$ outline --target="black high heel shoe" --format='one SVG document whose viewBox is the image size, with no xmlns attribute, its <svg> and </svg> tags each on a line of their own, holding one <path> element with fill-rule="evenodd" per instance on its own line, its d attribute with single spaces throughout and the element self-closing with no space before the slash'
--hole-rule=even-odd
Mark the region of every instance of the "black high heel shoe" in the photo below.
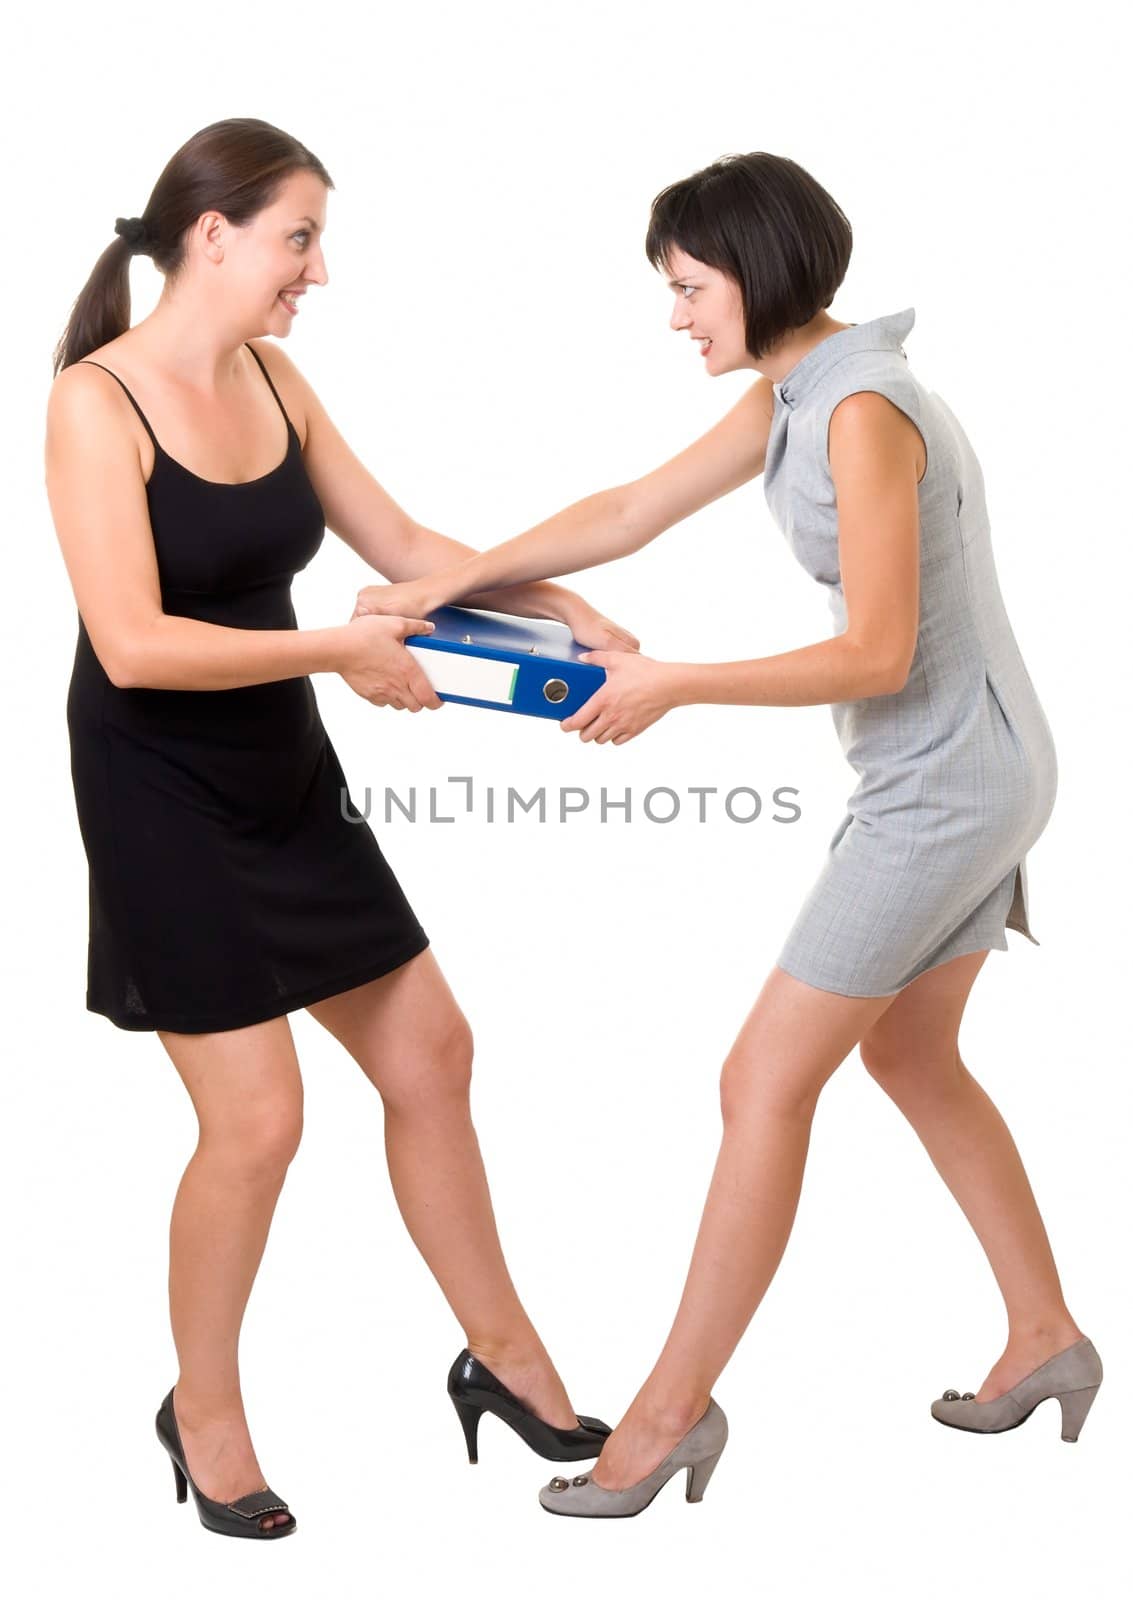
<svg viewBox="0 0 1133 1600">
<path fill-rule="evenodd" d="M 222 1534 L 261 1539 L 272 1539 L 291 1534 L 298 1525 L 288 1506 L 269 1487 L 244 1495 L 229 1503 L 217 1502 L 202 1494 L 188 1472 L 173 1405 L 172 1387 L 156 1414 L 157 1437 L 172 1458 L 178 1504 L 187 1500 L 187 1488 L 191 1487 L 201 1523 L 209 1530 Z M 289 1522 L 264 1528 L 260 1523 L 260 1518 L 275 1512 L 283 1512 L 292 1518 Z"/>
<path fill-rule="evenodd" d="M 579 1415 L 577 1427 L 570 1429 L 557 1428 L 544 1421 L 497 1379 L 487 1367 L 466 1348 L 456 1359 L 448 1374 L 447 1388 L 463 1428 L 471 1464 L 477 1463 L 477 1432 L 480 1419 L 485 1411 L 490 1412 L 509 1425 L 538 1455 L 553 1461 L 572 1461 L 596 1458 L 612 1429 L 600 1419 Z"/>
</svg>

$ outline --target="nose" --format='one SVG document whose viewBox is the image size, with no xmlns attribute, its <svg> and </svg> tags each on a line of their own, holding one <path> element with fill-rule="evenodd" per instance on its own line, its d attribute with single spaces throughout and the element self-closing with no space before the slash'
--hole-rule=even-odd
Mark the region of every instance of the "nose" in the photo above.
<svg viewBox="0 0 1133 1600">
<path fill-rule="evenodd" d="M 315 283 L 325 286 L 329 280 L 329 276 L 322 250 L 320 245 L 311 255 L 307 264 L 305 276 Z"/>
<path fill-rule="evenodd" d="M 684 298 L 678 294 L 675 299 L 674 308 L 670 320 L 670 327 L 675 331 L 690 327 L 692 321 L 690 311 Z"/>
</svg>

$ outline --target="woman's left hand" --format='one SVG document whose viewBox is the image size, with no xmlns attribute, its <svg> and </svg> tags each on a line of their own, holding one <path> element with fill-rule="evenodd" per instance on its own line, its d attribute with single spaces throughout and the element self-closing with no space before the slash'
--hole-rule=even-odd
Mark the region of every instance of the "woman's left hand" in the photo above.
<svg viewBox="0 0 1133 1600">
<path fill-rule="evenodd" d="M 679 703 L 675 666 L 627 651 L 590 651 L 579 658 L 583 661 L 602 667 L 607 675 L 605 683 L 583 706 L 560 724 L 564 732 L 578 731 L 583 742 L 623 744 L 646 728 Z"/>
<path fill-rule="evenodd" d="M 366 586 L 358 592 L 356 606 L 350 621 L 363 614 L 392 615 L 413 618 L 427 618 L 430 612 L 438 608 L 439 602 L 434 594 L 430 594 L 426 580 L 418 579 L 404 582 Z"/>
</svg>

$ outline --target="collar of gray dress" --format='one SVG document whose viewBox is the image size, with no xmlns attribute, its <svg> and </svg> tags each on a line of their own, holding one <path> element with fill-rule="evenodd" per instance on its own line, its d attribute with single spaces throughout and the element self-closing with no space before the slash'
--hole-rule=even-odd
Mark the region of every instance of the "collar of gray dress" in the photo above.
<svg viewBox="0 0 1133 1600">
<path fill-rule="evenodd" d="M 772 386 L 776 395 L 788 408 L 795 408 L 813 388 L 822 375 L 847 355 L 865 350 L 897 350 L 903 355 L 902 342 L 914 325 L 916 311 L 910 306 L 904 310 L 839 330 L 812 347 L 779 382 Z"/>
</svg>

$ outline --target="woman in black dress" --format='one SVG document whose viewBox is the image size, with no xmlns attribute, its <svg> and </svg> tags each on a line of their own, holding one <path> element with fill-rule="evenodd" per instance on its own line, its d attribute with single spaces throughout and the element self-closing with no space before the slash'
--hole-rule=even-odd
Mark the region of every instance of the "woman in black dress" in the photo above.
<svg viewBox="0 0 1133 1600">
<path fill-rule="evenodd" d="M 46 455 L 49 501 L 80 615 L 67 712 L 76 807 L 89 867 L 90 927 L 86 1005 L 124 1029 L 156 1031 L 193 1099 L 201 1134 L 176 1196 L 171 1225 L 170 1312 L 180 1371 L 156 1418 L 159 1437 L 172 1458 L 179 1500 L 191 1484 L 202 1523 L 214 1531 L 264 1538 L 293 1532 L 297 1521 L 264 1482 L 244 1418 L 237 1363 L 238 1331 L 302 1120 L 302 1082 L 286 1013 L 304 1006 L 345 1046 L 383 1096 L 389 1174 L 407 1227 L 467 1334 L 448 1383 L 474 1461 L 478 1417 L 490 1409 L 549 1460 L 593 1459 L 609 1429 L 597 1419 L 578 1416 L 508 1277 L 468 1103 L 472 1037 L 413 912 L 356 806 L 320 718 L 309 674 L 336 671 L 370 703 L 415 711 L 441 703 L 401 640 L 427 627 L 421 619 L 360 615 L 336 628 L 298 630 L 290 581 L 316 554 L 328 525 L 391 582 L 424 575 L 473 552 L 413 522 L 381 489 L 338 434 L 310 387 L 273 338 L 285 337 L 307 287 L 327 281 L 321 245 L 330 177 L 318 159 L 289 135 L 257 119 L 227 119 L 196 133 L 166 165 L 141 218 L 120 219 L 59 340 L 48 412 Z M 635 649 L 638 642 L 560 586 L 537 583 L 472 596 L 469 604 L 562 620 L 591 648 Z M 131 329 L 127 267 L 133 253 L 150 254 L 167 281 L 155 312 Z"/>
</svg>

